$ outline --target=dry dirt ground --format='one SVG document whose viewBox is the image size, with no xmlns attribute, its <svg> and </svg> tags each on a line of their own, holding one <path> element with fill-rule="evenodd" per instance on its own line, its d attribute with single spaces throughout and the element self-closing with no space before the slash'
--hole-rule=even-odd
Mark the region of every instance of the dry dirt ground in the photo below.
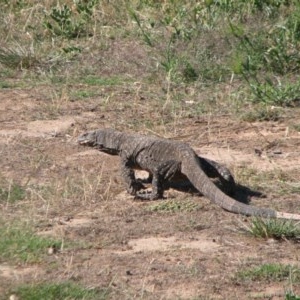
<svg viewBox="0 0 300 300">
<path fill-rule="evenodd" d="M 279 263 L 299 266 L 300 245 L 296 242 L 254 238 L 243 230 L 250 223 L 250 219 L 223 211 L 201 196 L 173 190 L 166 191 L 166 196 L 177 204 L 188 202 L 193 209 L 177 209 L 173 211 L 155 210 L 161 202 L 149 201 L 144 202 L 136 201 L 126 194 L 118 170 L 118 158 L 76 145 L 76 137 L 85 130 L 112 125 L 119 114 L 126 119 L 128 111 L 104 110 L 93 107 L 90 101 L 60 103 L 59 107 L 54 103 L 44 102 L 43 95 L 36 94 L 34 90 L 0 90 L 0 169 L 2 184 L 13 182 L 26 188 L 26 198 L 17 204 L 0 203 L 1 214 L 5 215 L 5 220 L 31 220 L 37 234 L 63 240 L 66 246 L 44 256 L 42 262 L 31 264 L 4 262 L 0 263 L 0 292 L 6 291 L 7 286 L 44 281 L 59 281 L 72 280 L 88 287 L 101 287 L 110 289 L 108 299 L 283 299 L 285 291 L 292 288 L 295 293 L 300 294 L 300 284 L 287 281 L 274 282 L 244 281 L 236 277 L 237 272 L 247 267 L 259 266 L 264 263 Z M 247 123 L 230 116 L 210 116 L 180 120 L 174 137 L 190 143 L 198 153 L 226 164 L 241 183 L 264 192 L 266 197 L 251 197 L 252 205 L 270 207 L 283 211 L 300 213 L 300 197 L 291 189 L 299 187 L 300 171 L 300 133 L 290 124 L 297 124 L 300 111 L 295 109 L 289 117 L 276 122 Z M 149 134 L 148 130 L 138 128 L 131 130 Z"/>
</svg>

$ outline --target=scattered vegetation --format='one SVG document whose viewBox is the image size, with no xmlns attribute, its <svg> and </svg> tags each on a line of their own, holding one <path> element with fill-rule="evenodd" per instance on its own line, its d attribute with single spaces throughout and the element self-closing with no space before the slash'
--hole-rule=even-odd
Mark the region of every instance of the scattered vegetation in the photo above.
<svg viewBox="0 0 300 300">
<path fill-rule="evenodd" d="M 300 187 L 297 178 L 295 181 L 295 174 L 291 173 L 279 168 L 275 168 L 272 170 L 263 171 L 256 169 L 251 168 L 245 165 L 241 168 L 237 169 L 235 173 L 235 177 L 237 181 L 241 182 L 247 186 L 253 188 L 254 190 L 261 191 L 267 194 L 271 192 L 275 186 L 277 191 L 280 195 L 285 195 L 298 194 Z M 264 153 L 272 155 L 272 152 L 281 147 L 277 141 L 273 142 L 266 139 L 261 148 L 257 149 L 257 154 L 260 155 Z"/>
<path fill-rule="evenodd" d="M 84 83 L 91 86 L 112 86 L 120 84 L 125 80 L 117 77 L 103 78 L 95 76 L 89 75 L 91 76 L 85 76 L 83 79 L 83 83 Z"/>
<path fill-rule="evenodd" d="M 295 130 L 300 132 L 300 124 L 295 124 L 292 126 Z"/>
<path fill-rule="evenodd" d="M 77 38 L 84 35 L 90 35 L 92 34 L 88 29 L 90 23 L 93 17 L 96 4 L 98 4 L 99 0 L 83 1 L 85 0 L 73 0 L 72 6 L 65 4 L 62 5 L 58 4 L 52 7 L 49 13 L 48 12 L 44 21 L 44 26 L 51 32 L 53 36 L 61 36 L 65 37 L 69 39 Z"/>
<path fill-rule="evenodd" d="M 227 1 L 171 1 L 166 3 L 154 1 L 129 2 L 125 1 L 116 4 L 112 2 L 73 0 L 62 4 L 56 1 L 49 1 L 45 4 L 37 4 L 33 1 L 4 2 L 1 14 L 4 21 L 0 28 L 4 35 L 5 45 L 0 48 L 0 63 L 5 67 L 21 70 L 30 69 L 33 75 L 42 73 L 48 76 L 63 76 L 70 72 L 70 68 L 61 68 L 75 58 L 80 65 L 73 64 L 80 76 L 87 74 L 87 66 L 79 62 L 88 62 L 90 75 L 98 79 L 97 85 L 113 85 L 115 80 L 103 76 L 106 72 L 102 69 L 109 69 L 113 77 L 122 69 L 122 73 L 132 67 L 143 66 L 143 77 L 148 83 L 161 84 L 166 93 L 167 100 L 179 103 L 185 98 L 187 89 L 197 89 L 210 104 L 215 104 L 212 99 L 220 97 L 217 91 L 228 84 L 232 86 L 226 98 L 235 100 L 239 104 L 248 102 L 259 103 L 264 106 L 263 112 L 251 115 L 248 121 L 277 119 L 277 113 L 269 109 L 269 105 L 286 106 L 298 106 L 300 61 L 299 49 L 300 41 L 299 27 L 300 5 L 298 1 Z M 109 62 L 110 66 L 100 64 L 101 54 L 113 47 L 111 41 L 124 38 L 136 41 L 137 49 L 151 53 L 151 59 L 146 64 L 135 56 L 134 65 L 130 60 Z M 200 101 L 195 93 L 189 112 L 200 113 L 197 109 Z M 141 79 L 140 74 L 131 75 L 133 82 Z M 181 104 L 172 108 L 182 110 Z M 12 22 L 12 15 L 18 22 Z M 176 90 L 172 89 L 173 85 L 177 85 Z M 204 87 L 208 92 L 203 93 Z M 96 57 L 95 50 L 99 53 Z"/>
<path fill-rule="evenodd" d="M 13 203 L 24 199 L 26 195 L 24 188 L 17 184 L 13 183 L 12 185 L 11 183 L 7 189 L 3 188 L 0 188 L 0 203 Z"/>
<path fill-rule="evenodd" d="M 75 299 L 82 300 L 80 299 L 93 300 L 103 300 L 108 299 L 109 290 L 104 290 L 90 289 L 84 288 L 74 283 L 70 282 L 65 282 L 61 283 L 43 283 L 27 285 L 20 286 L 13 289 L 10 293 L 11 295 L 15 295 L 23 300 L 38 300 L 43 299 L 54 300 Z"/>
<path fill-rule="evenodd" d="M 263 106 L 258 106 L 253 109 L 246 112 L 241 115 L 241 119 L 245 121 L 251 122 L 260 121 L 277 121 L 281 119 L 280 110 L 278 109 L 273 107 L 262 105 Z"/>
<path fill-rule="evenodd" d="M 29 263 L 37 262 L 46 254 L 48 248 L 53 247 L 57 249 L 61 249 L 62 242 L 36 235 L 33 232 L 28 225 L 24 226 L 20 224 L 3 224 L 1 221 L 0 232 L 0 261 L 10 261 L 14 263 L 22 262 Z"/>
<path fill-rule="evenodd" d="M 300 236 L 300 229 L 297 223 L 289 220 L 271 219 L 253 218 L 250 225 L 246 227 L 247 231 L 251 233 L 253 236 L 263 238 L 285 239 L 299 240 Z"/>
<path fill-rule="evenodd" d="M 268 282 L 288 280 L 288 279 L 294 282 L 300 280 L 300 269 L 289 265 L 275 264 L 264 264 L 262 265 L 243 269 L 236 274 L 236 279 L 244 281 L 263 281 Z"/>
<path fill-rule="evenodd" d="M 163 200 L 151 205 L 147 208 L 147 210 L 155 212 L 177 212 L 184 211 L 189 212 L 194 211 L 200 209 L 200 205 L 190 200 L 186 199 L 181 199 L 183 200 Z"/>
<path fill-rule="evenodd" d="M 176 136 L 186 136 L 179 124 L 188 118 L 201 123 L 203 113 L 236 114 L 246 121 L 278 121 L 285 117 L 285 113 L 299 106 L 300 82 L 300 2 L 295 0 L 251 1 L 206 0 L 196 1 L 156 1 L 152 0 L 128 1 L 70 0 L 66 1 L 2 0 L 0 15 L 0 90 L 18 88 L 12 101 L 23 99 L 23 89 L 28 88 L 37 102 L 15 111 L 24 129 L 27 121 L 58 118 L 72 115 L 76 121 L 65 135 L 55 130 L 53 140 L 44 139 L 37 154 L 29 144 L 37 142 L 39 137 L 23 137 L 29 145 L 16 151 L 18 163 L 7 162 L 3 169 L 5 176 L 23 176 L 31 182 L 26 187 L 16 184 L 20 178 L 8 186 L 0 186 L 0 262 L 14 266 L 37 263 L 52 280 L 66 265 L 71 273 L 61 275 L 62 280 L 81 279 L 75 276 L 78 260 L 89 266 L 90 254 L 93 250 L 102 251 L 108 234 L 115 233 L 108 238 L 112 256 L 121 248 L 126 252 L 128 239 L 137 238 L 142 234 L 163 234 L 160 226 L 143 226 L 144 208 L 122 207 L 122 201 L 114 202 L 115 194 L 110 190 L 115 178 L 108 180 L 105 174 L 91 162 L 88 175 L 83 174 L 72 156 L 57 162 L 60 150 L 67 157 L 69 142 L 85 125 L 88 119 L 92 128 L 105 122 L 115 127 L 147 129 L 166 136 L 173 130 Z M 157 272 L 162 275 L 161 268 L 172 275 L 172 265 L 178 266 L 177 278 L 172 282 L 184 285 L 187 275 L 189 283 L 196 277 L 204 276 L 209 262 L 205 256 L 182 272 L 180 260 L 169 251 L 166 258 L 166 268 L 155 256 L 145 272 L 146 263 L 136 272 L 135 268 L 120 271 L 104 264 L 89 277 L 101 285 L 115 275 L 117 279 L 113 288 L 119 298 L 126 298 L 164 297 L 153 293 L 165 284 L 158 275 L 152 283 L 147 281 Z M 34 299 L 108 299 L 110 291 L 84 288 L 72 282 L 54 283 L 42 283 L 30 273 L 25 279 L 8 278 L 7 282 L 15 287 L 6 298 Z M 37 215 L 44 218 L 43 226 L 49 226 L 49 220 L 65 215 L 65 219 L 58 221 L 63 236 L 84 240 L 77 253 L 80 258 L 62 252 L 50 257 L 56 262 L 48 266 L 45 255 L 49 249 L 62 249 L 62 241 L 37 235 L 27 224 L 28 219 Z M 184 215 L 193 232 L 212 227 L 217 217 L 222 219 L 222 210 L 217 215 L 204 212 L 203 226 L 183 213 L 201 210 L 201 202 L 180 199 L 154 202 L 147 205 L 147 211 L 163 213 L 166 218 Z M 279 187 L 277 193 L 299 193 L 299 184 L 295 179 L 282 172 L 269 174 L 244 167 L 239 177 L 249 186 L 268 188 Z M 245 229 L 255 237 L 266 238 L 299 240 L 299 225 L 288 221 L 256 219 Z M 277 264 L 266 264 L 259 267 L 244 269 L 237 275 L 240 279 L 265 282 L 291 280 L 299 281 L 299 271 L 296 267 Z M 70 227 L 70 220 L 82 217 L 84 209 L 88 210 L 92 225 Z M 7 151 L 0 150 L 0 155 L 8 158 L 9 151 L 14 148 L 8 135 Z M 118 267 L 122 264 L 123 254 L 113 257 Z M 220 290 L 212 270 L 213 290 Z M 300 298 L 288 292 L 285 299 L 295 300 Z M 137 283 L 142 277 L 143 286 L 132 285 L 131 277 Z M 56 159 L 51 159 L 39 154 L 47 151 Z M 19 220 L 17 224 L 12 218 L 17 210 Z M 26 285 L 17 285 L 28 280 L 36 281 Z M 300 131 L 300 124 L 294 124 L 293 129 Z M 219 227 L 228 224 L 218 219 Z M 218 253 L 215 263 L 219 264 L 221 259 Z M 264 151 L 271 144 L 266 140 Z M 130 260 L 126 263 L 134 265 L 136 261 Z M 114 219 L 112 224 L 105 217 Z M 219 237 L 211 237 L 216 243 Z M 68 103 L 77 99 L 77 103 Z"/>
<path fill-rule="evenodd" d="M 285 296 L 285 300 L 300 300 L 300 297 L 293 294 L 294 293 L 288 292 Z"/>
<path fill-rule="evenodd" d="M 0 48 L 0 63 L 5 66 L 14 69 L 28 69 L 34 66 L 38 63 L 38 61 L 32 48 L 27 49 L 23 46 L 22 46 L 18 44 L 14 45 L 9 48 L 3 48 L 5 47 Z"/>
</svg>

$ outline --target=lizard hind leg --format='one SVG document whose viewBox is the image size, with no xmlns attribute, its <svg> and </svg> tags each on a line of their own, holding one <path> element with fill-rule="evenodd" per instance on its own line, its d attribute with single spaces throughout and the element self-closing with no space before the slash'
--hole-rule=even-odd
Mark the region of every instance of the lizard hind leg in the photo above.
<svg viewBox="0 0 300 300">
<path fill-rule="evenodd" d="M 212 160 L 198 156 L 198 161 L 202 169 L 206 174 L 208 177 L 213 178 L 218 178 L 222 184 L 222 188 L 225 193 L 229 195 L 233 195 L 235 191 L 236 187 L 235 181 L 234 178 L 228 169 L 224 166 Z"/>
<path fill-rule="evenodd" d="M 165 189 L 168 182 L 174 177 L 176 173 L 180 172 L 181 167 L 180 163 L 174 160 L 170 160 L 168 161 L 163 163 L 159 165 L 153 170 L 152 175 L 152 191 L 151 193 L 143 192 L 145 193 L 139 192 L 136 193 L 136 198 L 146 200 L 154 200 L 158 199 L 163 198 L 163 193 Z"/>
</svg>

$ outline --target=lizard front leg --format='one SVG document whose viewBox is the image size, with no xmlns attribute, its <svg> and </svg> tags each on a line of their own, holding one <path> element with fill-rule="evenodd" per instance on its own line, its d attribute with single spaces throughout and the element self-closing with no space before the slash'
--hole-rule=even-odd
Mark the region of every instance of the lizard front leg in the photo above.
<svg viewBox="0 0 300 300">
<path fill-rule="evenodd" d="M 129 159 L 122 157 L 121 158 L 121 174 L 125 182 L 126 186 L 127 192 L 132 195 L 136 195 L 137 191 L 142 190 L 140 189 L 145 189 L 144 185 L 139 181 L 136 180 L 135 176 L 134 171 L 132 168 L 132 163 Z"/>
</svg>

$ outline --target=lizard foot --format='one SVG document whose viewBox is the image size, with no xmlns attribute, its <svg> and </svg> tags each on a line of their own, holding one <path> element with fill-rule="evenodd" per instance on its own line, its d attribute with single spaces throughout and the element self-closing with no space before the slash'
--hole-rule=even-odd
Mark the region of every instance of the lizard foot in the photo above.
<svg viewBox="0 0 300 300">
<path fill-rule="evenodd" d="M 127 188 L 127 192 L 132 195 L 136 195 L 138 191 L 146 189 L 146 187 L 141 183 L 143 182 L 137 181 L 134 182 L 130 185 L 131 186 Z"/>
<path fill-rule="evenodd" d="M 153 192 L 148 190 L 144 190 L 146 191 L 141 191 L 135 194 L 134 200 L 152 200 L 163 199 L 163 196 L 158 194 L 153 194 Z"/>
</svg>

